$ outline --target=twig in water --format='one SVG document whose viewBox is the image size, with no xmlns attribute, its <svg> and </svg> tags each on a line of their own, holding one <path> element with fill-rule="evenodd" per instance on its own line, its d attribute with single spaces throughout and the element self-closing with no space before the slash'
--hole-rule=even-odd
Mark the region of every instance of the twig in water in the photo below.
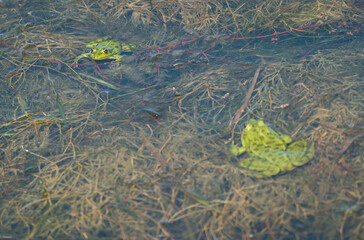
<svg viewBox="0 0 364 240">
<path fill-rule="evenodd" d="M 241 106 L 238 111 L 237 111 L 233 120 L 229 125 L 231 127 L 233 123 L 235 129 L 235 127 L 239 120 L 239 119 L 244 111 L 251 97 L 255 87 L 260 72 L 262 68 L 263 67 L 259 66 L 256 71 L 252 82 L 250 85 L 249 89 L 246 96 L 245 97 Z"/>
</svg>

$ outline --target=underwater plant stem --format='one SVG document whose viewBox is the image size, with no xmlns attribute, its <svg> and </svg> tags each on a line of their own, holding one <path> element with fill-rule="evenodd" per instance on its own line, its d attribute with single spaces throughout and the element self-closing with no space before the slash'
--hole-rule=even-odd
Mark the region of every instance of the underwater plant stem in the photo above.
<svg viewBox="0 0 364 240">
<path fill-rule="evenodd" d="M 56 97 L 57 106 L 59 110 L 60 116 L 61 114 L 61 118 L 63 121 L 64 125 L 68 126 L 67 125 L 67 121 L 62 107 L 59 100 L 59 95 L 56 93 L 57 94 Z"/>
<path fill-rule="evenodd" d="M 252 39 L 264 38 L 269 37 L 280 35 L 288 33 L 295 31 L 303 30 L 304 29 L 316 27 L 329 24 L 335 22 L 339 20 L 333 20 L 335 21 L 331 21 L 323 23 L 316 24 L 308 26 L 301 27 L 297 28 L 292 28 L 292 29 L 281 32 L 278 32 L 271 34 L 260 36 L 247 37 L 233 38 L 229 38 L 232 40 Z"/>
<path fill-rule="evenodd" d="M 234 119 L 232 120 L 234 121 L 229 124 L 231 128 L 232 123 L 233 125 L 234 123 L 234 127 L 235 127 L 239 120 L 247 105 L 251 97 L 255 87 L 257 80 L 259 76 L 259 74 L 262 68 L 263 67 L 259 66 L 256 71 L 252 82 L 250 85 L 249 89 L 246 96 L 245 97 L 241 106 L 236 113 Z"/>
<path fill-rule="evenodd" d="M 85 77 L 86 77 L 95 81 L 102 85 L 115 90 L 120 91 L 120 89 L 112 84 L 104 81 L 98 78 L 94 77 L 93 76 L 81 73 L 78 74 Z"/>
</svg>

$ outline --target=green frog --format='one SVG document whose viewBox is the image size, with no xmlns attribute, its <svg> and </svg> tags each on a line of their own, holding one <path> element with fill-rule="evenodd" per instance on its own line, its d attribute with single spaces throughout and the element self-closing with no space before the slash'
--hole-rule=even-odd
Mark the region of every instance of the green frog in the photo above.
<svg viewBox="0 0 364 240">
<path fill-rule="evenodd" d="M 259 178 L 272 176 L 292 170 L 297 166 L 301 166 L 307 163 L 314 156 L 314 144 L 309 144 L 304 140 L 293 142 L 290 136 L 282 134 L 279 134 L 270 128 L 261 120 L 257 120 L 251 119 L 245 126 L 241 136 L 242 147 L 238 147 L 233 143 L 230 150 L 233 155 L 237 156 L 245 152 L 247 153 L 248 157 L 242 160 L 239 165 L 243 168 L 250 170 L 252 175 Z"/>
<path fill-rule="evenodd" d="M 82 54 L 79 56 L 75 58 L 74 63 L 77 63 L 80 59 L 84 57 L 92 59 L 96 61 L 110 59 L 114 59 L 117 61 L 121 61 L 124 56 L 120 55 L 123 52 L 131 52 L 136 46 L 133 44 L 128 44 L 122 43 L 116 40 L 112 40 L 109 36 L 101 38 L 100 38 L 93 41 L 87 44 L 86 43 L 86 48 L 90 48 L 90 50 L 86 53 Z"/>
</svg>

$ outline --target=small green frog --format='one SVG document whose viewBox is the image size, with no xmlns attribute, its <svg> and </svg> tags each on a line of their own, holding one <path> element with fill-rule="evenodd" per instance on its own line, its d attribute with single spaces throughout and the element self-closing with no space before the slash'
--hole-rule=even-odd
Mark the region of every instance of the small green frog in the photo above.
<svg viewBox="0 0 364 240">
<path fill-rule="evenodd" d="M 313 142 L 309 147 L 306 140 L 300 140 L 292 143 L 291 137 L 287 135 L 279 134 L 265 125 L 264 121 L 251 119 L 245 126 L 241 136 L 242 147 L 238 147 L 233 144 L 230 150 L 233 155 L 237 156 L 245 152 L 250 156 L 242 160 L 239 165 L 243 168 L 250 170 L 252 175 L 256 177 L 266 177 L 292 170 L 297 166 L 301 166 L 307 163 L 314 156 L 314 146 Z"/>
<path fill-rule="evenodd" d="M 113 40 L 108 40 L 111 38 L 108 36 L 106 37 L 100 38 L 93 41 L 87 44 L 86 43 L 86 47 L 91 49 L 86 53 L 82 54 L 79 56 L 75 58 L 74 63 L 77 63 L 80 59 L 84 57 L 92 59 L 96 61 L 110 59 L 115 59 L 116 61 L 120 61 L 125 56 L 119 55 L 123 52 L 130 52 L 136 47 L 134 44 L 130 44 L 120 43 L 119 41 Z"/>
</svg>

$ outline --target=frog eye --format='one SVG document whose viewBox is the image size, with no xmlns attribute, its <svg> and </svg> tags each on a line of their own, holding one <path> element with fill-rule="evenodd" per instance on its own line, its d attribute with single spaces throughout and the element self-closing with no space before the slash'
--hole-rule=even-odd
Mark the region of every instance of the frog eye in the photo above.
<svg viewBox="0 0 364 240">
<path fill-rule="evenodd" d="M 108 50 L 105 48 L 103 48 L 102 51 L 103 52 L 101 53 L 108 54 Z"/>
<path fill-rule="evenodd" d="M 244 129 L 249 130 L 251 129 L 251 124 L 248 123 L 244 125 Z"/>
</svg>

